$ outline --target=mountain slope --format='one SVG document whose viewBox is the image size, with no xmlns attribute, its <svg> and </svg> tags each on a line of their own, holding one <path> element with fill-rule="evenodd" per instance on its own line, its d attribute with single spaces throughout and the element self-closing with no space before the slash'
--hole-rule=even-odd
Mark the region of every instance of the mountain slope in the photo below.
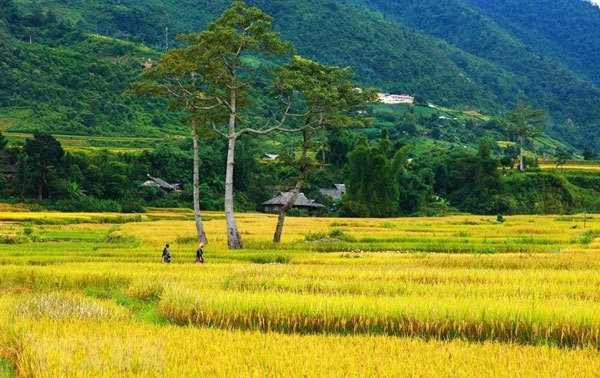
<svg viewBox="0 0 600 378">
<path fill-rule="evenodd" d="M 156 54 L 131 43 L 103 37 L 86 35 L 50 15 L 41 15 L 22 17 L 16 13 L 8 13 L 0 17 L 0 33 L 4 34 L 0 42 L 0 103 L 3 118 L 15 118 L 18 122 L 11 127 L 12 131 L 43 130 L 58 133 L 93 135 L 103 135 L 120 134 L 146 136 L 158 136 L 167 133 L 180 132 L 180 124 L 175 115 L 163 114 L 164 104 L 151 99 L 123 98 L 121 94 L 131 81 L 135 80 L 142 69 L 141 63 L 149 56 Z"/>
<path fill-rule="evenodd" d="M 555 57 L 574 71 L 593 82 L 596 86 L 600 86 L 600 65 L 594 63 L 600 61 L 600 8 L 585 1 L 575 0 L 564 1 L 548 0 L 524 1 L 508 0 L 467 0 L 468 3 L 476 7 L 480 11 L 493 19 L 500 25 L 528 45 L 547 56 Z"/>
<path fill-rule="evenodd" d="M 589 64 L 561 59 L 563 53 L 547 41 L 553 38 L 540 27 L 528 33 L 519 33 L 525 26 L 509 17 L 511 11 L 498 0 L 486 5 L 483 0 L 450 0 L 442 2 L 434 0 L 336 0 L 276 1 L 254 0 L 246 3 L 259 7 L 274 17 L 275 28 L 281 31 L 282 36 L 295 44 L 300 54 L 327 64 L 350 65 L 357 74 L 357 80 L 367 85 L 379 85 L 383 90 L 413 94 L 420 101 L 496 113 L 513 107 L 521 99 L 548 110 L 552 118 L 552 134 L 577 146 L 592 140 L 600 127 L 600 109 L 596 105 L 600 99 L 600 88 L 590 79 L 594 70 L 582 71 Z M 165 35 L 172 45 L 175 33 L 200 30 L 229 5 L 230 1 L 186 0 L 150 0 L 143 2 L 124 0 L 118 2 L 81 0 L 74 2 L 51 0 L 21 0 L 18 5 L 23 9 L 44 11 L 48 9 L 87 30 L 143 42 L 158 49 L 165 49 Z M 585 2 L 581 10 L 587 19 L 595 19 L 588 12 L 598 10 Z M 563 52 L 573 58 L 578 50 L 573 47 L 564 47 Z M 509 4 L 527 3 L 528 7 L 535 8 L 535 1 L 515 0 Z M 576 0 L 557 0 L 566 15 L 565 4 Z M 538 34 L 538 42 L 531 39 Z"/>
<path fill-rule="evenodd" d="M 554 120 L 553 134 L 573 143 L 580 144 L 596 135 L 600 124 L 600 109 L 592 104 L 600 102 L 600 89 L 592 82 L 587 81 L 572 71 L 555 56 L 546 56 L 533 45 L 527 43 L 500 25 L 496 20 L 479 11 L 477 7 L 470 5 L 466 1 L 452 0 L 441 2 L 434 0 L 363 0 L 362 3 L 377 9 L 396 21 L 443 40 L 461 50 L 477 56 L 492 65 L 497 66 L 513 74 L 520 91 L 511 96 L 501 98 L 507 107 L 514 106 L 516 98 L 523 99 L 538 107 L 547 109 Z M 525 3 L 534 8 L 533 2 L 518 1 L 519 4 Z M 574 123 L 576 128 L 566 127 Z M 558 0 L 563 4 L 569 0 Z M 594 8 L 587 4 L 583 4 L 589 8 Z"/>
<path fill-rule="evenodd" d="M 465 75 L 463 69 L 447 56 L 448 52 L 438 46 L 439 41 L 409 31 L 396 24 L 371 15 L 366 15 L 360 10 L 337 1 L 323 0 L 295 1 L 249 1 L 274 17 L 274 27 L 282 32 L 282 37 L 291 41 L 295 44 L 300 54 L 327 64 L 350 65 L 357 73 L 357 80 L 366 84 L 380 86 L 384 89 L 410 93 L 420 98 L 445 105 L 467 105 L 490 109 L 496 107 L 497 99 L 494 93 Z M 170 39 L 176 34 L 202 30 L 208 22 L 216 17 L 229 5 L 230 1 L 184 0 L 176 2 L 170 0 L 139 2 L 131 0 L 123 0 L 118 7 L 107 1 L 101 2 L 82 1 L 75 3 L 44 0 L 36 2 L 21 1 L 21 7 L 40 7 L 41 11 L 51 10 L 55 13 L 70 18 L 73 23 L 92 31 L 113 36 L 141 40 L 160 50 L 165 48 L 164 31 L 167 26 Z M 140 22 L 141 18 L 157 22 Z M 172 47 L 176 41 L 168 40 Z"/>
</svg>

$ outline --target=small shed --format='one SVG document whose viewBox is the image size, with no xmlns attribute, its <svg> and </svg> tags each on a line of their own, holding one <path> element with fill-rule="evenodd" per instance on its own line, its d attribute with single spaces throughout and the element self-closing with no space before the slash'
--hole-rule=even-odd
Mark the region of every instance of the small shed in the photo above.
<svg viewBox="0 0 600 378">
<path fill-rule="evenodd" d="M 334 199 L 340 199 L 346 192 L 346 188 L 345 184 L 334 184 L 334 188 L 324 188 L 320 189 L 320 193 L 324 195 L 328 196 Z"/>
<path fill-rule="evenodd" d="M 262 203 L 265 213 L 278 214 L 281 208 L 289 201 L 292 196 L 292 192 L 279 192 L 278 195 L 271 199 Z M 295 209 L 309 213 L 313 213 L 325 207 L 325 206 L 321 204 L 307 198 L 303 193 L 299 193 L 293 207 Z"/>
<path fill-rule="evenodd" d="M 175 183 L 171 184 L 160 178 L 151 176 L 150 174 L 146 174 L 148 179 L 141 185 L 145 186 L 158 187 L 168 192 L 172 191 L 181 192 L 183 188 L 181 184 L 177 183 Z"/>
</svg>

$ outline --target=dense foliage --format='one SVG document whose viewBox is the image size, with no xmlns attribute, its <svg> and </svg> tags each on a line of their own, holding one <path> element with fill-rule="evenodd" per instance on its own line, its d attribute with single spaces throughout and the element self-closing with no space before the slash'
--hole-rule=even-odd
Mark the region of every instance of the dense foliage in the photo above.
<svg viewBox="0 0 600 378">
<path fill-rule="evenodd" d="M 600 39 L 598 39 L 598 30 L 600 30 L 600 8 L 587 1 L 526 0 L 467 0 L 468 3 L 476 7 L 494 20 L 497 24 L 511 32 L 528 45 L 543 54 L 557 59 L 574 71 L 579 73 L 597 85 L 600 85 L 600 66 L 588 63 L 600 61 Z"/>
<path fill-rule="evenodd" d="M 590 210 L 595 211 L 599 209 L 596 173 L 574 172 L 564 174 L 560 171 L 550 172 L 533 171 L 522 174 L 514 169 L 499 169 L 500 160 L 492 154 L 492 140 L 480 139 L 478 153 L 468 153 L 458 150 L 431 150 L 426 153 L 414 154 L 412 146 L 408 145 L 398 149 L 389 149 L 390 140 L 382 139 L 370 144 L 360 140 L 349 155 L 349 161 L 346 167 L 346 182 L 348 186 L 348 195 L 341 205 L 340 214 L 348 216 L 379 217 L 420 214 L 425 215 L 444 214 L 455 211 L 468 212 L 478 214 L 523 214 L 566 213 L 574 211 Z M 507 159 L 512 161 L 519 160 L 515 155 Z"/>
<path fill-rule="evenodd" d="M 2 70 L 0 77 L 0 107 L 6 115 L 19 121 L 12 127 L 12 131 L 26 131 L 37 130 L 49 132 L 90 135 L 126 134 L 131 135 L 160 135 L 166 132 L 181 132 L 176 116 L 162 113 L 160 102 L 148 99 L 126 99 L 121 96 L 122 91 L 141 71 L 144 60 L 156 54 L 147 49 L 141 49 L 133 44 L 97 36 L 90 36 L 62 21 L 50 12 L 21 16 L 17 13 L 9 12 L 0 15 L 0 29 L 10 35 L 0 40 L 0 66 Z"/>
<path fill-rule="evenodd" d="M 319 169 L 308 174 L 303 185 L 305 194 L 329 206 L 327 213 L 346 216 L 379 217 L 446 214 L 458 211 L 482 214 L 565 213 L 576 211 L 600 211 L 597 174 L 582 171 L 530 171 L 523 173 L 507 168 L 499 169 L 499 160 L 493 155 L 490 140 L 481 140 L 479 151 L 471 153 L 439 147 L 426 152 L 420 152 L 410 145 L 394 145 L 385 137 L 369 142 L 365 138 L 349 139 L 349 134 L 334 141 L 345 140 L 351 148 L 346 161 L 329 154 L 327 169 Z M 10 175 L 0 174 L 0 196 L 5 199 L 30 201 L 39 197 L 41 182 L 42 205 L 69 211 L 143 211 L 144 206 L 192 207 L 192 140 L 160 144 L 154 150 L 141 153 L 81 152 L 63 153 L 53 136 L 37 133 L 24 147 L 8 147 L 1 151 L 0 171 L 6 171 L 7 163 L 16 169 Z M 260 203 L 270 198 L 272 193 L 293 187 L 299 170 L 293 165 L 294 155 L 285 155 L 285 149 L 298 142 L 288 136 L 291 143 L 282 147 L 281 157 L 275 161 L 259 158 L 264 152 L 264 141 L 241 137 L 238 152 L 239 165 L 235 179 L 236 209 L 250 211 L 262 210 Z M 202 143 L 200 150 L 200 205 L 203 210 L 221 210 L 224 191 L 225 140 L 216 139 Z M 183 184 L 183 193 L 168 192 L 156 187 L 142 186 L 147 174 L 161 178 L 168 182 Z M 318 189 L 332 187 L 337 181 L 348 184 L 348 196 L 336 201 L 320 194 Z M 34 146 L 49 146 L 43 162 Z M 513 165 L 517 158 L 512 156 Z"/>
</svg>

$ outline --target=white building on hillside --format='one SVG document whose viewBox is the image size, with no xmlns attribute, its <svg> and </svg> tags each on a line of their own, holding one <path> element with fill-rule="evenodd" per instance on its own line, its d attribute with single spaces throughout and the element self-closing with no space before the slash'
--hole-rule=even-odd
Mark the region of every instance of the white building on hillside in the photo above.
<svg viewBox="0 0 600 378">
<path fill-rule="evenodd" d="M 381 103 L 388 104 L 410 104 L 410 105 L 414 104 L 414 97 L 412 96 L 406 95 L 392 94 L 382 93 L 378 93 L 378 98 Z"/>
</svg>

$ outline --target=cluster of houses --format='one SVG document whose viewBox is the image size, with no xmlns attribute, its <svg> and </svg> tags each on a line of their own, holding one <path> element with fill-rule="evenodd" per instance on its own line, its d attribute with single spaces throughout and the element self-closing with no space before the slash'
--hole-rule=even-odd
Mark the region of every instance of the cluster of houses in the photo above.
<svg viewBox="0 0 600 378">
<path fill-rule="evenodd" d="M 286 192 L 280 192 L 272 198 L 262 203 L 264 213 L 278 214 L 280 210 L 291 198 L 293 192 L 290 191 Z M 306 197 L 304 193 L 299 193 L 295 202 L 293 208 L 309 214 L 313 214 L 319 211 L 326 206 Z M 147 179 L 142 185 L 148 187 L 156 187 L 168 192 L 174 191 L 178 192 L 182 192 L 182 185 L 178 183 L 169 183 L 162 179 L 148 174 Z M 345 184 L 335 184 L 333 188 L 320 189 L 320 193 L 335 199 L 340 199 L 346 192 Z"/>
</svg>

